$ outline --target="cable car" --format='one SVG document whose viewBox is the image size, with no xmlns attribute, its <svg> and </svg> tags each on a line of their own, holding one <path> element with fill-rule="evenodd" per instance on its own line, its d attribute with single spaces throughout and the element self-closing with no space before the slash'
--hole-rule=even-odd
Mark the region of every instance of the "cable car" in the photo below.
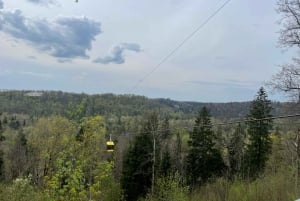
<svg viewBox="0 0 300 201">
<path fill-rule="evenodd" d="M 106 142 L 107 149 L 105 150 L 108 152 L 114 152 L 114 147 L 115 145 L 113 141 L 112 142 L 111 137 L 110 135 L 110 140 Z"/>
</svg>

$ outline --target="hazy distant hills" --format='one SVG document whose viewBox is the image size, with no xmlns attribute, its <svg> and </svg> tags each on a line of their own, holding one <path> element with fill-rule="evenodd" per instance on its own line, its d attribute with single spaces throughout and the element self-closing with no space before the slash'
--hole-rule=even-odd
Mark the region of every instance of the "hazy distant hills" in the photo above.
<svg viewBox="0 0 300 201">
<path fill-rule="evenodd" d="M 81 110 L 83 116 L 89 116 L 97 114 L 107 116 L 134 116 L 141 115 L 150 110 L 155 110 L 163 114 L 167 114 L 172 118 L 187 119 L 195 117 L 195 116 L 201 107 L 206 106 L 211 111 L 211 115 L 218 118 L 229 118 L 244 117 L 248 112 L 250 102 L 209 103 L 190 102 L 176 101 L 168 99 L 151 99 L 143 96 L 131 95 L 123 95 L 105 94 L 93 95 L 70 93 L 59 91 L 19 91 L 15 90 L 11 91 L 7 90 L 5 91 L 1 90 L 0 93 L 0 112 L 17 113 L 40 116 L 61 115 L 66 116 L 70 111 Z M 273 115 L 281 115 L 288 103 L 281 103 L 277 102 L 273 104 Z"/>
</svg>

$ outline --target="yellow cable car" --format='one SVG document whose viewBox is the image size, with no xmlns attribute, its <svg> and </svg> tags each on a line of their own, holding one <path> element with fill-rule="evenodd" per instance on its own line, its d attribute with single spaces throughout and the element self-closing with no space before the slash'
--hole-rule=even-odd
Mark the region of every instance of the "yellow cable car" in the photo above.
<svg viewBox="0 0 300 201">
<path fill-rule="evenodd" d="M 107 149 L 105 150 L 108 152 L 114 152 L 114 147 L 115 145 L 113 141 L 112 142 L 111 137 L 110 135 L 110 140 L 106 142 Z"/>
</svg>

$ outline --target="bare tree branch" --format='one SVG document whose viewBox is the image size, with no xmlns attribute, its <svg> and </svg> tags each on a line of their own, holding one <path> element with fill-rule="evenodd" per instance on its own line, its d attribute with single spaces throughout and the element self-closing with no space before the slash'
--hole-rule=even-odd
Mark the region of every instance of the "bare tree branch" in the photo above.
<svg viewBox="0 0 300 201">
<path fill-rule="evenodd" d="M 280 36 L 279 37 L 279 44 L 283 47 L 300 47 L 300 0 L 278 0 L 277 3 L 278 6 L 277 11 L 281 16 L 281 19 L 279 23 L 283 26 L 279 32 Z M 297 101 L 300 102 L 300 58 L 293 58 L 291 63 L 281 66 L 281 70 L 271 78 L 273 79 L 265 84 L 270 87 L 274 90 L 272 91 L 277 91 L 286 93 L 289 97 L 296 98 Z"/>
</svg>

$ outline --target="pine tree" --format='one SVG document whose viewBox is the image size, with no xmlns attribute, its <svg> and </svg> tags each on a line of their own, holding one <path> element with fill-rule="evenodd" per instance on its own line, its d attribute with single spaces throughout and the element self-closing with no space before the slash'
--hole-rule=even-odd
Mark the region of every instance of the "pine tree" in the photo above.
<svg viewBox="0 0 300 201">
<path fill-rule="evenodd" d="M 246 155 L 247 165 L 246 171 L 248 176 L 250 176 L 254 178 L 258 176 L 264 170 L 266 162 L 271 152 L 272 144 L 270 137 L 270 131 L 272 128 L 272 119 L 258 120 L 255 119 L 261 119 L 268 118 L 272 117 L 271 112 L 272 109 L 270 100 L 268 100 L 265 90 L 261 87 L 258 92 L 256 99 L 252 101 L 250 108 L 250 112 L 246 119 L 250 120 L 247 123 L 247 133 L 249 136 L 249 143 L 247 147 Z"/>
<path fill-rule="evenodd" d="M 158 126 L 158 121 L 157 116 L 154 112 L 148 116 L 146 121 L 144 124 L 140 134 L 136 137 L 132 145 L 130 146 L 123 163 L 123 168 L 121 181 L 121 185 L 127 200 L 134 201 L 140 197 L 146 195 L 150 188 L 152 184 L 153 158 L 153 135 L 156 131 Z"/>
<path fill-rule="evenodd" d="M 168 149 L 164 149 L 166 150 L 162 153 L 162 158 L 160 164 L 160 169 L 159 167 L 160 175 L 164 177 L 165 177 L 171 174 L 172 166 L 171 161 L 171 157 L 170 153 Z"/>
<path fill-rule="evenodd" d="M 163 121 L 161 128 L 162 132 L 161 137 L 162 140 L 166 140 L 170 138 L 171 136 L 170 128 L 169 123 L 169 119 L 167 116 Z"/>
<path fill-rule="evenodd" d="M 236 128 L 230 140 L 228 147 L 228 156 L 230 168 L 230 172 L 229 173 L 231 178 L 238 173 L 242 172 L 241 171 L 242 164 L 243 160 L 245 142 L 245 133 L 244 129 L 240 123 L 239 123 Z"/>
<path fill-rule="evenodd" d="M 222 159 L 220 151 L 215 148 L 215 142 L 214 142 L 216 138 L 213 131 L 209 113 L 207 109 L 203 107 L 195 121 L 195 125 L 193 131 L 190 136 L 189 146 L 190 146 L 189 152 L 187 158 L 187 177 L 189 183 L 193 186 L 198 184 L 202 184 L 207 181 L 211 177 L 220 175 L 224 169 L 225 165 Z"/>
<path fill-rule="evenodd" d="M 183 175 L 184 173 L 182 152 L 182 139 L 180 135 L 180 134 L 179 130 L 176 134 L 175 149 L 175 160 L 174 164 L 175 162 L 175 167 L 177 171 L 178 171 L 180 175 Z"/>
<path fill-rule="evenodd" d="M 172 168 L 171 160 L 170 147 L 170 143 L 171 133 L 169 123 L 169 118 L 167 117 L 163 120 L 161 128 L 161 133 L 159 136 L 159 143 L 160 155 L 159 159 L 160 163 L 158 172 L 158 176 L 160 176 L 164 177 L 171 174 Z"/>
</svg>

